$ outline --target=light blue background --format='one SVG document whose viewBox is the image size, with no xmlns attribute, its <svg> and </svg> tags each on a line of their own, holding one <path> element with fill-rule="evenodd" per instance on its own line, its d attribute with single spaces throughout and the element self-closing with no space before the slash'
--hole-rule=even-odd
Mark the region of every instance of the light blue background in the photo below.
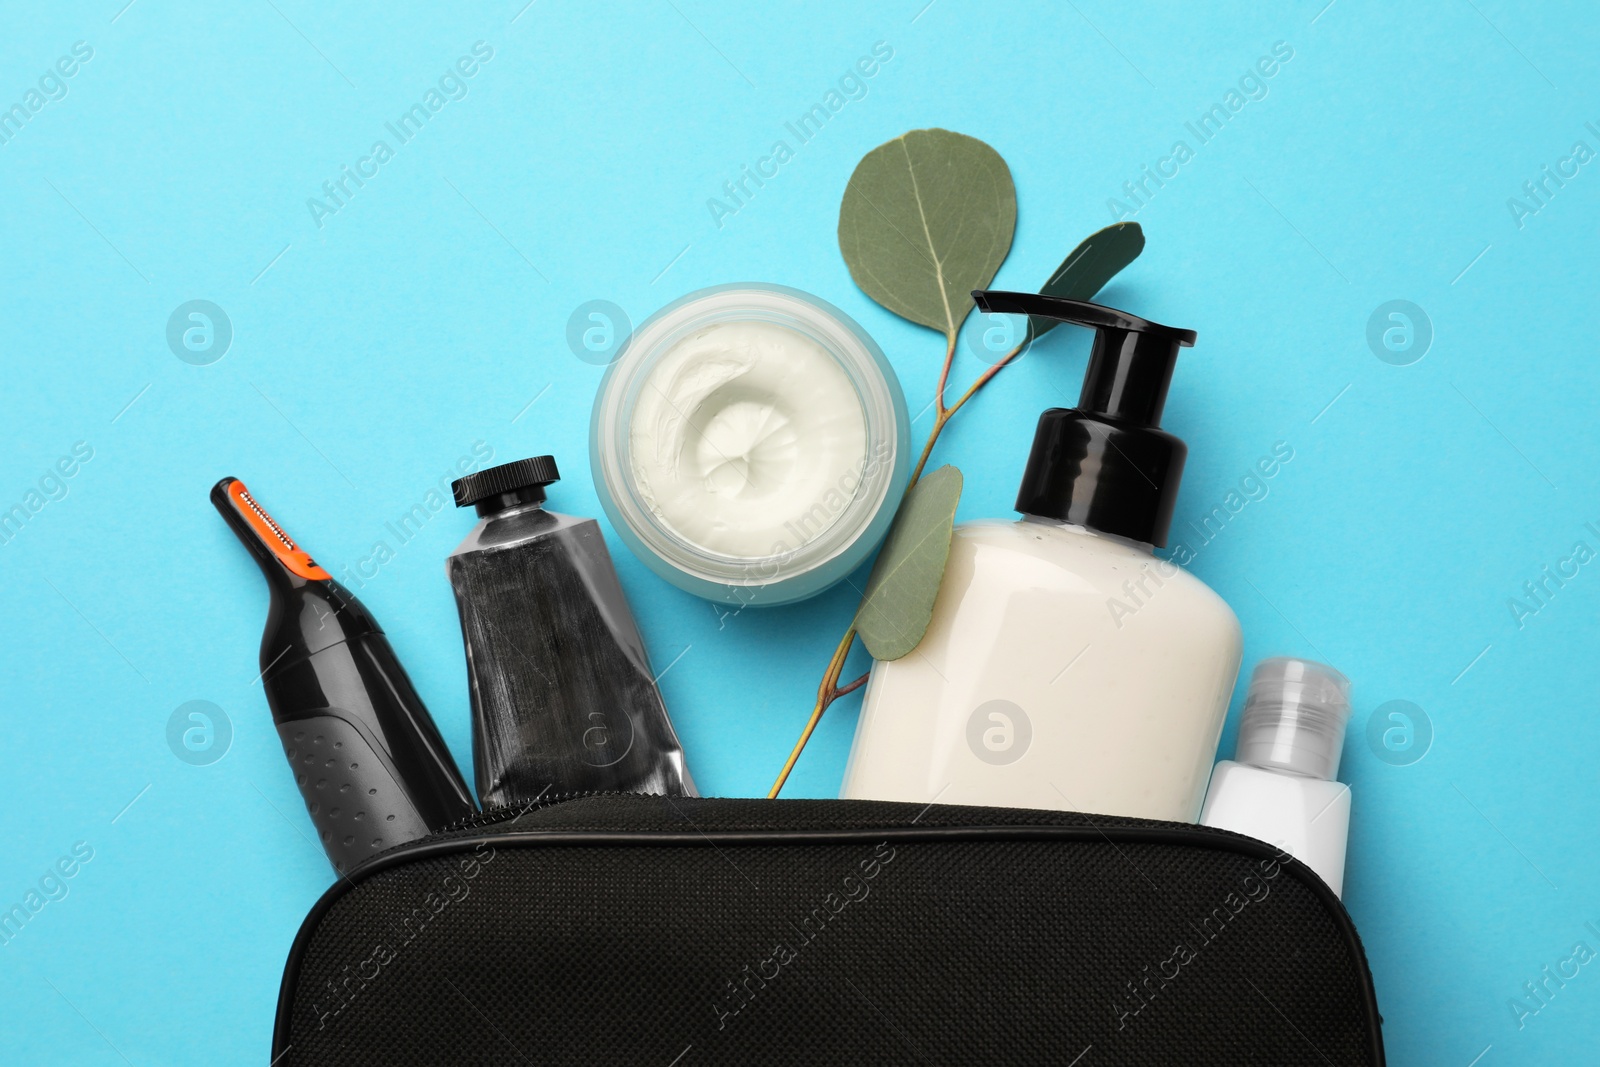
<svg viewBox="0 0 1600 1067">
<path fill-rule="evenodd" d="M 834 242 L 839 197 L 853 165 L 870 148 L 912 127 L 942 126 L 984 138 L 1010 162 L 1021 208 L 1015 243 L 997 285 L 1035 288 L 1077 240 L 1111 220 L 1106 201 L 1183 137 L 1196 156 L 1138 212 L 1150 246 L 1104 299 L 1201 335 L 1178 370 L 1165 423 L 1191 445 L 1179 522 L 1209 512 L 1279 440 L 1295 457 L 1193 563 L 1241 617 L 1248 663 L 1276 652 L 1325 657 L 1354 678 L 1356 709 L 1343 770 L 1356 795 L 1346 899 L 1369 951 L 1394 1064 L 1499 1065 L 1590 1061 L 1600 1029 L 1600 963 L 1586 966 L 1519 1030 L 1507 1002 L 1599 927 L 1600 564 L 1590 563 L 1520 629 L 1506 602 L 1583 540 L 1600 550 L 1597 452 L 1594 269 L 1600 162 L 1591 162 L 1519 229 L 1505 202 L 1580 139 L 1600 150 L 1599 18 L 1579 4 L 1460 0 L 1397 10 L 1376 0 L 1301 0 L 1264 15 L 1257 5 L 976 4 L 962 0 L 732 6 L 661 0 L 605 9 L 568 0 L 505 0 L 456 10 L 258 0 L 234 5 L 111 0 L 95 4 L 5 5 L 0 102 L 8 107 L 80 39 L 95 55 L 0 152 L 1 510 L 15 504 L 79 440 L 94 456 L 0 553 L 4 738 L 0 903 L 10 906 L 78 840 L 95 856 L 0 954 L 0 1062 L 264 1063 L 283 957 L 302 915 L 330 881 L 253 677 L 266 600 L 259 576 L 205 499 L 217 477 L 239 475 L 330 570 L 351 566 L 480 439 L 502 460 L 551 451 L 568 474 L 552 495 L 559 511 L 599 514 L 586 468 L 586 417 L 601 371 L 568 350 L 567 317 L 587 299 L 615 300 L 637 320 L 684 291 L 734 280 L 767 280 L 811 290 L 854 314 L 890 353 L 915 412 L 932 396 L 940 340 L 876 306 L 852 285 Z M 795 738 L 854 597 L 848 586 L 794 608 L 726 616 L 660 581 L 611 540 L 699 784 L 714 795 L 764 794 Z M 437 515 L 357 592 L 383 623 L 461 761 L 469 762 L 463 659 L 442 560 L 472 522 L 454 510 Z M 1061 330 L 995 383 L 948 431 L 937 457 L 967 472 L 962 518 L 1008 515 L 1037 410 L 1075 400 L 1087 339 Z M 495 51 L 467 88 L 319 229 L 305 204 L 480 39 Z M 705 204 L 881 40 L 895 57 L 720 229 Z M 167 316 L 191 298 L 222 305 L 236 336 L 219 363 L 189 366 L 166 347 Z M 1391 298 L 1424 307 L 1436 336 L 1420 363 L 1393 367 L 1368 350 L 1367 317 Z M 1385 764 L 1364 740 L 1373 709 L 1400 698 L 1424 708 L 1437 736 L 1420 763 Z M 180 763 L 164 737 L 173 709 L 198 698 L 226 709 L 232 749 L 211 767 Z M 1280 40 L 1295 56 L 1209 145 L 1183 129 Z M 827 797 L 837 789 L 855 718 L 854 699 L 827 716 L 788 793 Z M 963 349 L 957 384 L 983 367 Z"/>
</svg>

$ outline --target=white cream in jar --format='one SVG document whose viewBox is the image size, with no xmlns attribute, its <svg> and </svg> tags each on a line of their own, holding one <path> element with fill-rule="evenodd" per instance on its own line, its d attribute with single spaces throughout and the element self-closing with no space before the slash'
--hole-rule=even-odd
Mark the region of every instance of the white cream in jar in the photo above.
<svg viewBox="0 0 1600 1067">
<path fill-rule="evenodd" d="M 791 551 L 816 538 L 840 517 L 861 475 L 867 456 L 867 423 L 854 388 L 840 366 L 815 341 L 773 322 L 719 322 L 681 338 L 666 352 L 645 379 L 630 420 L 630 458 L 640 497 L 659 520 L 686 540 L 715 554 L 756 558 Z"/>
<path fill-rule="evenodd" d="M 808 294 L 776 285 L 730 285 L 693 293 L 660 310 L 633 332 L 600 388 L 591 429 L 591 456 L 598 495 L 619 536 L 657 573 L 696 595 L 742 605 L 783 604 L 821 592 L 863 562 L 887 530 L 908 476 L 908 420 L 897 380 L 876 344 L 844 313 Z"/>
</svg>

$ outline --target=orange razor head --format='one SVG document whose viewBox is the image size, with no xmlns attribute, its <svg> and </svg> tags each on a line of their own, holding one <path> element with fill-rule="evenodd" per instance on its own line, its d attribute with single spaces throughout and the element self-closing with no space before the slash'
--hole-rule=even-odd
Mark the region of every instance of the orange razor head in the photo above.
<svg viewBox="0 0 1600 1067">
<path fill-rule="evenodd" d="M 241 481 L 234 479 L 227 484 L 226 492 L 235 509 L 254 533 L 261 544 L 271 552 L 286 569 L 303 578 L 311 580 L 331 580 L 331 575 L 322 568 L 290 538 L 280 525 L 258 504 Z"/>
</svg>

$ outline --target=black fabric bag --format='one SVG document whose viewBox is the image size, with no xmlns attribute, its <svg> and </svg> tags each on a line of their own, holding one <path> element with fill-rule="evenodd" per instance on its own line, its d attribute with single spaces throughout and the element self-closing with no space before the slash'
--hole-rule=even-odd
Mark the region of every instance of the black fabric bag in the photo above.
<svg viewBox="0 0 1600 1067">
<path fill-rule="evenodd" d="M 286 964 L 274 1037 L 273 1067 L 308 1065 L 832 1064 L 1297 1065 L 1382 1065 L 1380 1022 L 1362 946 L 1343 907 L 1314 873 L 1259 841 L 1203 827 L 1057 812 L 845 801 L 778 801 L 602 795 L 495 813 L 376 857 L 331 888 L 307 917 Z"/>
</svg>

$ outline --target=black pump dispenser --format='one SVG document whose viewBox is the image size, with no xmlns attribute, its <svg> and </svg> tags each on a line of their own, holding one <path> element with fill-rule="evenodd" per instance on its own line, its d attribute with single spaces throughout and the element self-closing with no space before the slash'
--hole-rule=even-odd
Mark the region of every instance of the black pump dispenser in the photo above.
<svg viewBox="0 0 1600 1067">
<path fill-rule="evenodd" d="M 1091 327 L 1097 331 L 1077 408 L 1053 408 L 1042 412 L 1016 502 L 1016 510 L 1026 515 L 1056 519 L 1159 547 L 1165 546 L 1187 450 L 1182 441 L 1158 427 L 1179 348 L 1195 344 L 1194 331 L 1172 328 L 1094 303 L 1038 294 L 976 290 L 971 295 L 984 312 L 1025 314 Z"/>
</svg>

